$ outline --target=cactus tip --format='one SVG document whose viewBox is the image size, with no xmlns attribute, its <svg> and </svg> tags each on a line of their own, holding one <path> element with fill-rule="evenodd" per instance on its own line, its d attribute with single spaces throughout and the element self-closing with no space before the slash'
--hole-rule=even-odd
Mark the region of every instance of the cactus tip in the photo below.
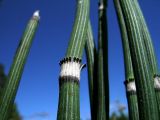
<svg viewBox="0 0 160 120">
<path fill-rule="evenodd" d="M 37 10 L 36 10 L 33 15 L 34 16 L 40 18 L 39 12 L 41 11 Z"/>
</svg>

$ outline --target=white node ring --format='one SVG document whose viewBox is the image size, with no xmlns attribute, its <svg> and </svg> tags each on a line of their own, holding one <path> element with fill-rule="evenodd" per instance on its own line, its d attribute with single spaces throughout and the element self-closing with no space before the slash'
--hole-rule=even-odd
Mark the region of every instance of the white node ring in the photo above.
<svg viewBox="0 0 160 120">
<path fill-rule="evenodd" d="M 61 65 L 61 68 L 60 77 L 70 76 L 78 78 L 79 81 L 80 79 L 80 73 L 82 68 L 81 64 L 73 61 L 68 61 L 70 62 L 66 62 Z"/>
<path fill-rule="evenodd" d="M 154 88 L 159 89 L 160 89 L 160 77 L 156 76 L 154 79 Z"/>
<path fill-rule="evenodd" d="M 132 82 L 127 83 L 127 92 L 132 92 L 132 91 L 136 92 L 136 88 L 135 81 L 130 81 Z"/>
</svg>

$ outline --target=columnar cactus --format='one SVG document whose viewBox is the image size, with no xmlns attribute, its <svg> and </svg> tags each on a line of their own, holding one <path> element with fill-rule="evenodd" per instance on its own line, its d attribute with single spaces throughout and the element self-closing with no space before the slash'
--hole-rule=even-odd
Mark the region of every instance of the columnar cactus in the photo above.
<svg viewBox="0 0 160 120">
<path fill-rule="evenodd" d="M 158 118 L 157 105 L 155 97 L 154 85 L 153 84 L 151 71 L 149 66 L 149 62 L 147 56 L 147 52 L 145 48 L 145 45 L 143 35 L 141 31 L 141 26 L 136 15 L 136 12 L 133 6 L 133 4 L 132 0 L 120 0 L 120 2 L 122 10 L 124 17 L 127 30 L 128 34 L 129 41 L 129 45 L 131 52 L 131 57 L 133 65 L 133 69 L 135 78 L 137 92 L 138 104 L 139 112 L 139 116 L 140 120 L 156 120 L 160 119 Z"/>
<path fill-rule="evenodd" d="M 78 0 L 77 3 L 77 9 L 76 16 L 71 37 L 66 54 L 66 57 L 60 62 L 61 70 L 59 78 L 59 99 L 58 112 L 57 119 L 60 120 L 80 120 L 80 111 L 79 94 L 80 78 L 80 74 L 81 70 L 83 67 L 83 65 L 81 65 L 81 61 L 83 50 L 85 46 L 87 30 L 88 26 L 89 14 L 89 0 Z"/>
<path fill-rule="evenodd" d="M 87 38 L 85 46 L 85 48 L 87 61 L 88 75 L 89 92 L 90 100 L 91 116 L 91 119 L 93 119 L 95 114 L 95 108 L 96 110 L 95 106 L 96 107 L 95 103 L 97 103 L 96 100 L 97 100 L 96 97 L 93 96 L 96 96 L 96 82 L 95 84 L 96 75 L 95 68 L 96 70 L 95 66 L 96 68 L 95 62 L 96 64 L 96 55 L 97 53 L 95 44 L 92 31 L 91 24 L 89 20 L 88 26 L 86 40 Z"/>
<path fill-rule="evenodd" d="M 123 48 L 124 59 L 125 71 L 125 76 L 126 82 L 125 80 L 126 90 L 128 104 L 129 116 L 129 118 L 131 120 L 139 120 L 138 105 L 136 92 L 136 88 L 135 83 L 133 70 L 131 57 L 129 45 L 128 36 L 125 23 L 124 18 L 119 1 L 120 0 L 114 0 L 114 3 L 117 15 L 118 20 L 121 33 L 121 36 Z"/>
<path fill-rule="evenodd" d="M 98 85 L 97 83 L 98 95 L 98 99 L 97 104 L 98 102 L 97 115 L 97 120 L 102 120 L 109 119 L 109 91 L 108 74 L 108 43 L 107 36 L 108 38 L 107 29 L 107 24 L 106 13 L 107 1 L 105 0 L 100 0 L 99 3 L 99 12 L 98 10 L 99 21 L 98 32 L 99 30 L 98 37 L 98 45 L 97 66 L 98 64 L 97 71 L 97 76 Z"/>
<path fill-rule="evenodd" d="M 33 16 L 29 22 L 27 26 L 23 36 L 21 40 L 17 50 L 14 58 L 13 63 L 9 72 L 8 78 L 5 84 L 3 92 L 1 97 L 0 106 L 0 120 L 7 120 L 14 102 L 15 98 L 18 88 L 23 71 L 25 63 L 26 63 L 27 57 L 29 53 L 30 48 L 37 28 L 39 19 L 40 19 L 38 10 L 33 15 Z"/>
<path fill-rule="evenodd" d="M 141 30 L 144 38 L 144 41 L 147 52 L 147 57 L 149 61 L 150 67 L 152 74 L 152 80 L 151 78 L 152 82 L 154 79 L 154 85 L 156 93 L 157 100 L 159 113 L 160 116 L 160 105 L 159 103 L 160 99 L 160 95 L 159 97 L 160 93 L 159 94 L 160 90 L 160 78 L 158 72 L 158 66 L 156 57 L 152 41 L 147 25 L 144 17 L 139 4 L 137 0 L 133 0 L 133 5 L 135 9 L 136 13 L 137 11 L 137 16 L 139 17 L 139 21 L 141 26 Z"/>
</svg>

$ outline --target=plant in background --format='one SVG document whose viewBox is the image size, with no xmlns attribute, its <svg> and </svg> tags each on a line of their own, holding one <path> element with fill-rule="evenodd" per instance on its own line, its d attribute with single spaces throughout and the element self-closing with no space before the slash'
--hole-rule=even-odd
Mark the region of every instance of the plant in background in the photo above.
<svg viewBox="0 0 160 120">
<path fill-rule="evenodd" d="M 4 87 L 4 85 L 7 79 L 7 77 L 4 72 L 4 68 L 2 64 L 0 64 L 0 96 L 1 94 L 1 93 Z M 10 114 L 9 116 L 9 120 L 21 120 L 21 118 L 19 112 L 18 112 L 16 104 L 14 104 Z M 1 102 L 1 97 L 0 100 Z"/>
<path fill-rule="evenodd" d="M 80 109 L 79 96 L 80 76 L 81 69 L 83 68 L 83 65 L 81 65 L 81 61 L 83 50 L 85 46 L 87 30 L 88 26 L 89 14 L 89 0 L 78 0 L 77 3 L 77 8 L 75 20 L 71 37 L 66 54 L 66 57 L 60 62 L 61 70 L 59 78 L 59 100 L 58 111 L 57 120 L 80 120 Z"/>
<path fill-rule="evenodd" d="M 97 120 L 102 120 L 109 119 L 109 91 L 108 74 L 108 43 L 107 23 L 106 14 L 107 0 L 101 0 L 99 1 L 99 5 L 98 16 L 99 16 L 98 23 L 98 47 L 97 64 L 97 91 L 98 95 L 97 108 Z"/>
<path fill-rule="evenodd" d="M 139 120 L 138 105 L 136 92 L 136 88 L 135 83 L 133 70 L 131 57 L 129 45 L 128 36 L 125 23 L 124 18 L 119 1 L 120 0 L 114 0 L 114 3 L 116 11 L 119 24 L 121 35 L 122 42 L 123 48 L 124 59 L 125 71 L 125 76 L 126 82 L 125 80 L 126 90 L 128 104 L 129 116 L 129 118 L 131 120 Z"/>
<path fill-rule="evenodd" d="M 136 16 L 136 12 L 133 6 L 133 4 L 132 0 L 120 0 L 120 2 L 121 6 L 125 21 L 127 31 L 129 40 L 129 45 L 131 53 L 131 57 L 133 65 L 133 69 L 134 73 L 136 86 L 137 92 L 138 104 L 139 112 L 139 116 L 140 120 L 158 120 L 157 103 L 156 104 L 155 93 L 153 83 L 153 81 L 151 81 L 152 77 L 151 71 L 149 66 L 149 62 L 147 56 L 147 52 L 145 48 L 144 40 L 143 35 L 141 31 L 140 24 L 138 21 L 138 17 Z"/>
<path fill-rule="evenodd" d="M 159 114 L 160 116 L 160 79 L 158 70 L 158 66 L 156 57 L 152 41 L 147 25 L 144 17 L 138 2 L 137 0 L 133 0 L 133 5 L 139 19 L 138 19 L 141 26 L 140 29 L 141 27 L 141 31 L 143 35 L 145 45 L 147 53 L 147 57 L 149 61 L 150 68 L 152 73 L 152 79 L 151 79 L 154 83 L 155 90 L 156 94 L 157 102 Z"/>
<path fill-rule="evenodd" d="M 96 73 L 96 67 L 95 69 L 96 65 L 95 66 L 97 54 L 96 52 L 97 52 L 93 36 L 91 25 L 90 21 L 89 20 L 88 26 L 86 39 L 85 49 L 87 61 L 88 75 L 88 79 L 89 91 L 90 101 L 91 115 L 91 119 L 94 119 L 95 118 L 96 110 L 95 112 L 96 108 L 95 109 L 97 102 L 97 96 L 96 98 L 97 94 L 96 79 L 94 78 L 97 78 Z"/>
<path fill-rule="evenodd" d="M 7 78 L 7 80 L 5 84 L 4 89 L 2 92 L 0 104 L 0 120 L 8 120 L 9 114 L 10 116 L 11 109 L 13 105 L 18 88 L 23 71 L 25 63 L 26 63 L 27 57 L 29 53 L 30 48 L 37 28 L 40 17 L 39 16 L 39 11 L 36 11 L 31 19 L 28 24 L 19 45 L 14 58 L 13 63 L 10 69 L 9 74 Z"/>
<path fill-rule="evenodd" d="M 4 87 L 4 83 L 6 80 L 6 76 L 4 72 L 4 67 L 1 63 L 0 66 L 0 101 L 1 99 L 1 94 Z"/>
</svg>

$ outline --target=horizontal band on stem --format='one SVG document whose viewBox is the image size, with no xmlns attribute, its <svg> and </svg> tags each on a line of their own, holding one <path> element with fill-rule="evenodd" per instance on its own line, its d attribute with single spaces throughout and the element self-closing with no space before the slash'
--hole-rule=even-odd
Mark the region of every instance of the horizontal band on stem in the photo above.
<svg viewBox="0 0 160 120">
<path fill-rule="evenodd" d="M 127 92 L 131 92 L 136 93 L 136 88 L 135 81 L 133 80 L 128 80 L 130 81 L 125 81 L 126 89 Z"/>
<path fill-rule="evenodd" d="M 136 95 L 137 94 L 136 91 L 127 91 L 127 94 L 130 95 Z"/>
<path fill-rule="evenodd" d="M 72 82 L 78 84 L 79 84 L 79 79 L 77 77 L 69 76 L 62 76 L 64 77 L 59 77 L 59 84 L 62 85 L 64 83 L 68 82 Z"/>
<path fill-rule="evenodd" d="M 158 91 L 160 91 L 160 76 L 159 75 L 155 75 L 157 76 L 154 76 L 154 88 Z"/>
<path fill-rule="evenodd" d="M 105 8 L 104 4 L 103 3 L 99 3 L 99 10 L 104 10 Z"/>
<path fill-rule="evenodd" d="M 74 62 L 81 63 L 82 60 L 78 58 L 74 57 L 67 57 L 63 59 L 62 59 L 59 64 L 60 64 L 60 67 L 63 63 L 70 62 Z"/>
<path fill-rule="evenodd" d="M 61 70 L 60 74 L 60 78 L 66 78 L 67 77 L 71 78 L 75 78 L 75 80 L 79 81 L 80 79 L 80 73 L 82 69 L 86 66 L 85 64 L 81 64 L 81 59 L 77 58 L 73 57 L 75 58 L 68 57 L 70 58 L 65 58 L 60 62 Z M 62 80 L 64 79 L 60 79 Z"/>
</svg>

